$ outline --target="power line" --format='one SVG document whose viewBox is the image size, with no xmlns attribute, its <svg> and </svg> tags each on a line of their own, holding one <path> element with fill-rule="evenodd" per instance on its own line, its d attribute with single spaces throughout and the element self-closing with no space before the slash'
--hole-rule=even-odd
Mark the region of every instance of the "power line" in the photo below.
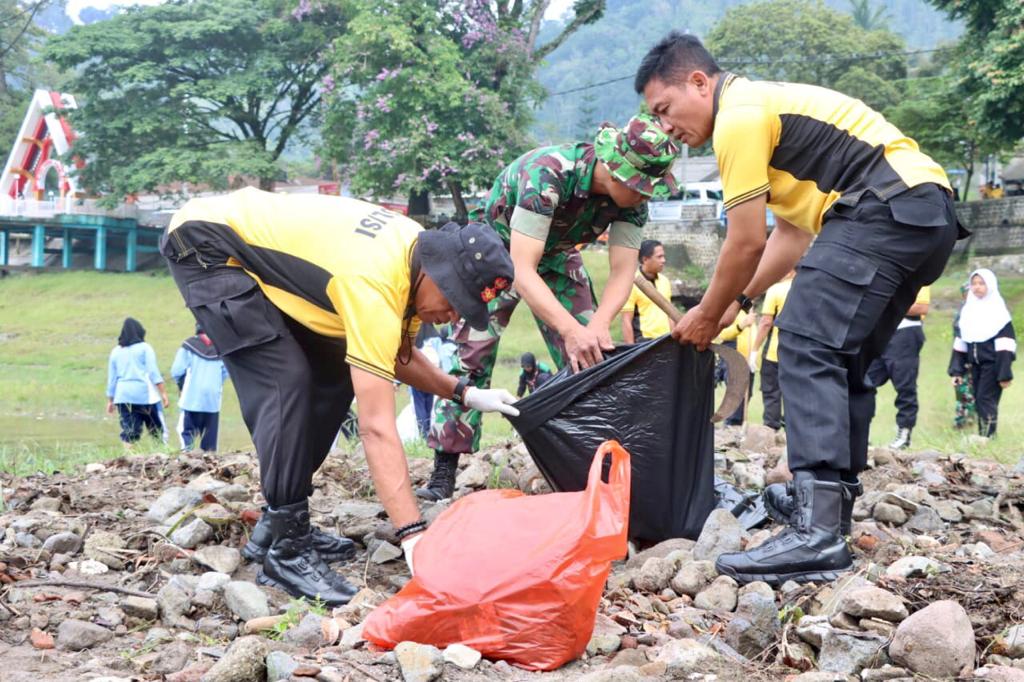
<svg viewBox="0 0 1024 682">
<path fill-rule="evenodd" d="M 824 54 L 811 57 L 799 57 L 775 59 L 771 59 L 764 57 L 750 57 L 719 60 L 722 65 L 751 65 L 799 63 L 824 63 L 833 62 L 867 61 L 897 56 L 906 56 L 947 51 L 956 48 L 950 47 L 939 47 L 927 49 L 903 51 L 878 52 L 861 54 L 842 55 L 834 54 Z M 549 94 L 549 98 L 578 92 L 634 78 L 636 74 L 629 74 Z"/>
</svg>

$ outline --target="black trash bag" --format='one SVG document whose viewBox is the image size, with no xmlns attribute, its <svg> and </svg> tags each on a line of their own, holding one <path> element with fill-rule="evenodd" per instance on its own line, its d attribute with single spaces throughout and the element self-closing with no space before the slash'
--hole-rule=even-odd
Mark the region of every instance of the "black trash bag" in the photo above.
<svg viewBox="0 0 1024 682">
<path fill-rule="evenodd" d="M 629 536 L 636 541 L 655 542 L 678 537 L 696 539 L 715 504 L 714 482 L 713 377 L 715 356 L 709 351 L 699 352 L 666 336 L 606 352 L 604 362 L 573 375 L 567 368 L 559 372 L 539 390 L 515 404 L 521 415 L 510 419 L 542 474 L 555 491 L 583 491 L 594 452 L 604 440 L 617 439 L 631 455 L 632 477 Z"/>
<path fill-rule="evenodd" d="M 717 501 L 716 507 L 728 510 L 736 517 L 745 530 L 751 530 L 768 525 L 770 518 L 765 507 L 762 495 L 756 492 L 744 491 L 730 483 L 715 476 L 714 481 L 714 488 Z"/>
</svg>

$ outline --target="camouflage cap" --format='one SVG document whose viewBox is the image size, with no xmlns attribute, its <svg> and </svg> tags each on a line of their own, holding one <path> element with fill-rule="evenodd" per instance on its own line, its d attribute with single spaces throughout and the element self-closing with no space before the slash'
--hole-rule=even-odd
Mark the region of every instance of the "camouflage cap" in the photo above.
<svg viewBox="0 0 1024 682">
<path fill-rule="evenodd" d="M 672 194 L 679 190 L 670 168 L 680 152 L 680 147 L 660 126 L 656 119 L 648 114 L 639 114 L 631 118 L 623 130 L 607 125 L 599 130 L 594 143 L 596 157 L 606 164 L 613 177 L 633 189 L 648 197 Z"/>
</svg>

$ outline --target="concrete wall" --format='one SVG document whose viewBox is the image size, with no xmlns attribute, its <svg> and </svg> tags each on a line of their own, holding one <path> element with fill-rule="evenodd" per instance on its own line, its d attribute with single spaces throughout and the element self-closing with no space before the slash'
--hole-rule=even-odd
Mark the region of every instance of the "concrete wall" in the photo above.
<svg viewBox="0 0 1024 682">
<path fill-rule="evenodd" d="M 680 220 L 671 222 L 651 222 L 644 226 L 643 235 L 644 239 L 656 239 L 666 245 L 670 268 L 677 270 L 691 264 L 701 267 L 709 277 L 713 270 L 725 235 L 725 230 L 716 218 L 716 210 L 715 206 L 693 205 L 681 206 Z"/>
<path fill-rule="evenodd" d="M 1024 197 L 1015 196 L 1001 199 L 966 202 L 958 204 L 957 211 L 961 222 L 972 234 L 970 238 L 959 243 L 957 248 L 958 252 L 968 251 L 979 256 L 999 256 L 1024 252 Z"/>
</svg>

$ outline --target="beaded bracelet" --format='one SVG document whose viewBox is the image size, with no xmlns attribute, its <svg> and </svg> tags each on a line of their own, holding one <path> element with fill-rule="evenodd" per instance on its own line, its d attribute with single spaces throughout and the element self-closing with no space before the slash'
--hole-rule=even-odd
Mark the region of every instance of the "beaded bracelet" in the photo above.
<svg viewBox="0 0 1024 682">
<path fill-rule="evenodd" d="M 401 540 L 410 535 L 421 532 L 426 530 L 427 524 L 426 520 L 420 520 L 406 525 L 400 528 L 396 529 L 395 534 L 398 539 Z"/>
</svg>

